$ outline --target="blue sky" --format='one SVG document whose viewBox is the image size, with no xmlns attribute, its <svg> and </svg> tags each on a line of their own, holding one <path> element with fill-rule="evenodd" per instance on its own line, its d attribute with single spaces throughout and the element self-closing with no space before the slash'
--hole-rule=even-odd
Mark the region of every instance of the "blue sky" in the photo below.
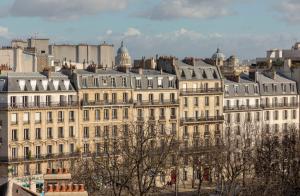
<svg viewBox="0 0 300 196">
<path fill-rule="evenodd" d="M 132 56 L 137 59 L 142 56 L 169 55 L 177 56 L 181 58 L 186 56 L 209 57 L 219 46 L 227 56 L 234 54 L 243 59 L 248 58 L 263 57 L 267 49 L 274 48 L 290 48 L 295 41 L 300 41 L 300 0 L 294 0 L 83 0 L 0 0 L 0 45 L 7 45 L 11 39 L 18 38 L 24 39 L 33 36 L 50 38 L 52 43 L 90 43 L 97 44 L 105 41 L 119 46 L 121 40 L 124 40 Z"/>
</svg>

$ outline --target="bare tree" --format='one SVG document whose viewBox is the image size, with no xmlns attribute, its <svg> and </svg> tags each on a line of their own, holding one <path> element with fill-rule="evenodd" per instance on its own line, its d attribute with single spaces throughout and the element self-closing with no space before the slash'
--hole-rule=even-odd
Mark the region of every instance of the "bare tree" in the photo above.
<svg viewBox="0 0 300 196">
<path fill-rule="evenodd" d="M 80 160 L 74 171 L 77 176 L 81 178 L 86 175 L 92 183 L 84 183 L 88 186 L 91 186 L 91 191 L 97 192 L 97 194 L 101 194 L 102 190 L 109 191 L 110 194 L 115 195 L 145 195 L 152 191 L 156 191 L 160 187 L 156 183 L 157 179 L 169 169 L 168 161 L 167 157 L 176 149 L 176 136 L 163 126 L 157 126 L 153 124 L 139 123 L 130 123 L 118 128 L 118 134 L 112 138 L 104 140 L 101 152 Z M 88 164 L 85 168 L 89 167 L 90 171 L 82 170 L 83 176 L 76 169 L 84 163 Z"/>
</svg>

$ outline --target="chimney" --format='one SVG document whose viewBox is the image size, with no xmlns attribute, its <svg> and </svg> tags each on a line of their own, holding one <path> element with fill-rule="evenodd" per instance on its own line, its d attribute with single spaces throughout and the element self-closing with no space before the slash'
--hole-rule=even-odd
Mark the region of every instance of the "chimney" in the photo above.
<svg viewBox="0 0 300 196">
<path fill-rule="evenodd" d="M 229 76 L 228 79 L 235 82 L 239 83 L 240 81 L 240 76 L 238 75 L 231 75 L 233 76 Z"/>
<path fill-rule="evenodd" d="M 258 75 L 257 71 L 253 70 L 249 70 L 249 78 L 255 82 L 257 82 L 257 77 Z"/>
<path fill-rule="evenodd" d="M 51 68 L 47 66 L 48 67 L 44 67 L 42 74 L 46 76 L 47 78 L 51 77 Z"/>
</svg>

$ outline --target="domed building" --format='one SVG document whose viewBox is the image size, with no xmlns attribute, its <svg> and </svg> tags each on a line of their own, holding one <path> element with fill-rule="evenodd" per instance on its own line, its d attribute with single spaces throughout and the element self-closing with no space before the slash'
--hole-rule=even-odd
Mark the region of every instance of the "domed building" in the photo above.
<svg viewBox="0 0 300 196">
<path fill-rule="evenodd" d="M 118 67 L 127 68 L 131 68 L 132 64 L 131 66 L 131 58 L 129 54 L 128 50 L 124 45 L 123 40 L 121 43 L 121 47 L 118 49 L 116 59 L 115 58 L 116 66 Z"/>
<path fill-rule="evenodd" d="M 212 59 L 215 63 L 215 65 L 222 66 L 223 66 L 225 59 L 225 55 L 221 52 L 222 51 L 218 48 L 216 52 L 212 55 Z"/>
</svg>

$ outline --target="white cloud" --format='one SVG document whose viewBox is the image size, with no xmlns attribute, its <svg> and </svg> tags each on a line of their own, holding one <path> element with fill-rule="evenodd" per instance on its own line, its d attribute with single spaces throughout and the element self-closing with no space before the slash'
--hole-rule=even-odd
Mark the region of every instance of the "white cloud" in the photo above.
<svg viewBox="0 0 300 196">
<path fill-rule="evenodd" d="M 181 18 L 194 18 L 201 19 L 212 18 L 229 15 L 233 13 L 233 12 L 229 7 L 233 2 L 238 0 L 162 0 L 159 4 L 154 7 L 147 10 L 138 14 L 140 16 L 155 20 L 169 20 Z"/>
<path fill-rule="evenodd" d="M 7 27 L 0 26 L 0 37 L 8 38 L 9 36 L 9 31 Z"/>
<path fill-rule="evenodd" d="M 128 28 L 128 30 L 124 33 L 124 37 L 133 37 L 141 35 L 141 34 L 140 30 L 139 30 L 135 28 L 132 27 Z"/>
<path fill-rule="evenodd" d="M 284 0 L 286 1 L 282 1 L 278 6 L 277 4 L 277 10 L 278 10 L 280 15 L 281 15 L 283 19 L 291 23 L 295 23 L 299 24 L 300 20 L 300 11 L 299 13 L 300 7 L 300 1 L 298 0 Z"/>
<path fill-rule="evenodd" d="M 112 35 L 113 31 L 111 30 L 107 30 L 106 33 L 106 35 Z"/>
<path fill-rule="evenodd" d="M 50 19 L 70 19 L 77 18 L 84 15 L 91 15 L 106 11 L 116 11 L 121 10 L 126 8 L 129 0 L 14 0 L 14 2 L 10 8 L 9 14 L 15 16 L 36 17 L 40 17 Z"/>
</svg>

